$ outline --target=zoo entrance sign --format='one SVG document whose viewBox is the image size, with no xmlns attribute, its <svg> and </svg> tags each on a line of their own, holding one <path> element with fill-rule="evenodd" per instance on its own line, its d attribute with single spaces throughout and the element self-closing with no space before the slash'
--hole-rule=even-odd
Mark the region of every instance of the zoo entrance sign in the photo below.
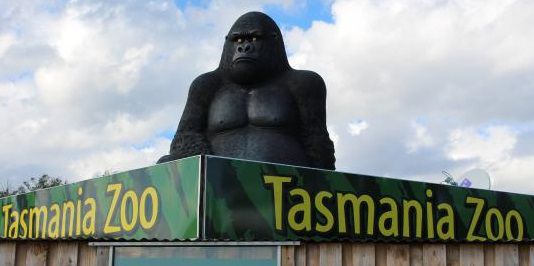
<svg viewBox="0 0 534 266">
<path fill-rule="evenodd" d="M 0 217 L 0 237 L 6 239 L 68 239 L 153 240 L 194 239 L 198 237 L 198 207 L 200 158 L 189 158 L 179 161 L 130 171 L 80 182 L 0 199 L 1 212 Z"/>
<path fill-rule="evenodd" d="M 283 241 L 292 240 L 315 241 L 367 241 L 371 240 L 392 241 L 466 241 L 499 242 L 504 241 L 531 242 L 534 232 L 534 196 L 446 186 L 435 184 L 343 173 L 323 170 L 207 156 L 197 156 L 163 164 L 11 197 L 0 199 L 0 239 L 83 239 L 106 240 L 221 240 L 244 241 Z"/>
</svg>

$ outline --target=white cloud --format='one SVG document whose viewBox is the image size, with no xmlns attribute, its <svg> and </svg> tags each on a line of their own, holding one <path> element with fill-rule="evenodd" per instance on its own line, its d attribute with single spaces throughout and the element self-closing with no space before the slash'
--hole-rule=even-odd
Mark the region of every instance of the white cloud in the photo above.
<svg viewBox="0 0 534 266">
<path fill-rule="evenodd" d="M 366 120 L 360 120 L 360 121 L 348 123 L 348 131 L 351 136 L 355 136 L 359 135 L 370 126 L 368 124 Z"/>
<path fill-rule="evenodd" d="M 491 126 L 491 127 L 476 129 L 472 128 L 456 129 L 449 133 L 449 142 L 445 149 L 446 156 L 454 161 L 464 161 L 468 163 L 455 170 L 455 175 L 459 177 L 465 172 L 470 169 L 481 168 L 487 171 L 493 179 L 493 183 L 492 188 L 497 190 L 510 191 L 522 193 L 532 193 L 534 190 L 534 185 L 531 181 L 534 176 L 532 166 L 534 162 L 534 155 L 518 155 L 514 154 L 517 142 L 518 135 L 510 128 L 503 126 Z"/>
<path fill-rule="evenodd" d="M 328 126 L 327 129 L 329 133 L 329 136 L 332 141 L 334 143 L 334 147 L 335 145 L 336 147 L 339 142 L 339 134 L 337 134 L 336 129 L 334 127 Z"/>
<path fill-rule="evenodd" d="M 519 188 L 534 194 L 534 188 L 521 185 L 529 180 L 534 153 L 534 129 L 516 130 L 533 124 L 534 70 L 534 34 L 532 30 L 534 2 L 527 0 L 452 1 L 370 0 L 352 1 L 332 1 L 332 22 L 314 21 L 310 29 L 288 28 L 284 35 L 292 67 L 316 71 L 323 77 L 328 88 L 327 111 L 330 133 L 335 142 L 338 170 L 405 178 L 422 177 L 435 181 L 441 178 L 441 169 L 459 174 L 471 167 L 487 167 L 496 180 L 497 189 Z M 160 139 L 162 132 L 175 130 L 184 103 L 188 86 L 195 76 L 215 68 L 219 61 L 223 37 L 234 20 L 247 10 L 260 10 L 264 4 L 282 5 L 289 12 L 306 4 L 302 1 L 208 1 L 201 7 L 188 5 L 180 10 L 170 0 L 120 2 L 98 1 L 78 1 L 54 3 L 54 8 L 47 9 L 30 1 L 9 1 L 0 16 L 0 144 L 0 175 L 13 178 L 44 174 L 86 178 L 102 171 L 142 167 L 167 151 Z M 354 117 L 365 117 L 365 121 L 354 123 Z"/>
<path fill-rule="evenodd" d="M 333 23 L 315 22 L 310 29 L 293 28 L 287 34 L 287 43 L 293 65 L 298 68 L 315 70 L 324 77 L 328 90 L 328 118 L 332 126 L 343 126 L 351 122 L 353 116 L 364 117 L 374 124 L 357 138 L 347 138 L 340 132 L 336 155 L 349 155 L 350 159 L 338 157 L 338 170 L 413 178 L 423 176 L 435 181 L 441 179 L 441 170 L 461 173 L 472 166 L 488 167 L 495 177 L 498 189 L 503 189 L 499 180 L 507 179 L 513 165 L 526 165 L 534 151 L 523 148 L 518 156 L 516 142 L 532 139 L 532 131 L 516 132 L 514 128 L 531 124 L 534 111 L 530 103 L 534 97 L 534 63 L 533 50 L 525 47 L 534 45 L 534 33 L 528 25 L 533 23 L 534 1 L 410 1 L 406 0 L 366 1 L 338 0 L 332 4 Z M 485 135 L 478 135 L 477 128 L 486 128 Z M 516 187 L 521 186 L 518 180 L 513 182 Z M 501 126 L 487 127 L 496 122 Z"/>
<path fill-rule="evenodd" d="M 531 181 L 534 177 L 532 166 L 534 163 L 534 156 L 525 156 L 523 157 L 514 157 L 493 166 L 489 171 L 490 175 L 495 179 L 494 187 L 499 190 L 512 192 L 533 194 L 534 188 L 534 182 Z"/>
<path fill-rule="evenodd" d="M 2 57 L 10 47 L 14 44 L 16 39 L 15 38 L 12 34 L 6 34 L 8 33 L 0 35 L 0 57 Z"/>
<path fill-rule="evenodd" d="M 111 173 L 135 169 L 154 164 L 159 158 L 163 154 L 167 153 L 170 141 L 166 139 L 157 139 L 150 147 L 137 149 L 132 147 L 115 148 L 89 154 L 78 160 L 73 161 L 67 166 L 73 173 L 74 180 L 81 180 L 102 175 L 106 173 Z"/>
<path fill-rule="evenodd" d="M 119 92 L 126 93 L 135 86 L 139 79 L 140 73 L 143 66 L 147 64 L 148 58 L 150 53 L 153 49 L 153 44 L 146 44 L 139 48 L 133 47 L 128 49 L 125 53 L 122 60 L 124 63 L 119 67 L 120 79 L 117 83 Z"/>
<path fill-rule="evenodd" d="M 432 147 L 434 145 L 434 141 L 432 137 L 428 132 L 428 131 L 427 127 L 426 127 L 420 123 L 416 122 L 412 122 L 411 125 L 415 134 L 412 134 L 411 138 L 407 143 L 406 145 L 409 153 L 417 152 L 419 149 Z"/>
<path fill-rule="evenodd" d="M 453 160 L 463 160 L 476 159 L 484 163 L 490 164 L 509 159 L 517 141 L 517 136 L 511 129 L 503 126 L 495 126 L 479 131 L 472 128 L 453 130 L 449 135 L 449 144 L 446 148 L 447 157 Z"/>
<path fill-rule="evenodd" d="M 179 10 L 171 1 L 129 2 L 92 1 L 55 3 L 53 7 L 22 1 L 10 1 L 0 17 L 0 142 L 3 148 L 0 154 L 0 174 L 3 178 L 18 179 L 45 173 L 70 178 L 87 178 L 106 170 L 124 170 L 141 167 L 154 163 L 157 158 L 167 153 L 170 140 L 159 140 L 161 134 L 176 128 L 189 85 L 195 76 L 216 67 L 226 32 L 230 24 L 241 14 L 250 9 L 260 9 L 263 2 L 224 4 L 214 1 L 204 8 L 189 6 Z M 286 1 L 266 1 L 276 4 Z"/>
</svg>

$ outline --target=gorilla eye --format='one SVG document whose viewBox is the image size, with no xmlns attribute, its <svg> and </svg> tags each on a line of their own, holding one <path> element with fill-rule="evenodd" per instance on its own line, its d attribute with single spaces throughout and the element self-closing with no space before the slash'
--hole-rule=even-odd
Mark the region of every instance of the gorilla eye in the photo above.
<svg viewBox="0 0 534 266">
<path fill-rule="evenodd" d="M 237 41 L 238 43 L 242 43 L 243 41 L 243 39 L 242 38 L 238 38 Z"/>
<path fill-rule="evenodd" d="M 252 41 L 256 41 L 257 39 L 258 38 L 254 37 L 253 36 Z"/>
</svg>

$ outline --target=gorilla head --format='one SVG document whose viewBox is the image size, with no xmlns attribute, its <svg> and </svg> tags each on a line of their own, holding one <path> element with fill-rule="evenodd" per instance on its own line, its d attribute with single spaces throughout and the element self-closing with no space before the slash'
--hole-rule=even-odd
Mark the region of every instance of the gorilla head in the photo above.
<svg viewBox="0 0 534 266">
<path fill-rule="evenodd" d="M 280 30 L 274 21 L 268 16 L 260 12 L 249 12 L 238 18 L 231 28 L 226 38 L 220 63 L 219 68 L 225 71 L 228 71 L 233 82 L 244 84 L 261 81 L 286 70 L 290 69 L 287 58 L 282 37 Z"/>
</svg>

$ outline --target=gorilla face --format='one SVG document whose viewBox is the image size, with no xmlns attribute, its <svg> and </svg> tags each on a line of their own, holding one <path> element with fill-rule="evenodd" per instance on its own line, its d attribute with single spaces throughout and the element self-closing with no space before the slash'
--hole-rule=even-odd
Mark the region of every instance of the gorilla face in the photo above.
<svg viewBox="0 0 534 266">
<path fill-rule="evenodd" d="M 280 31 L 272 19 L 263 13 L 255 12 L 251 12 L 242 16 L 235 22 L 226 38 L 220 67 L 228 69 L 232 81 L 245 84 L 248 83 L 258 82 L 281 71 L 289 68 Z"/>
<path fill-rule="evenodd" d="M 248 83 L 262 79 L 262 74 L 266 72 L 265 67 L 267 63 L 264 58 L 266 53 L 263 48 L 269 45 L 270 40 L 266 38 L 271 36 L 265 34 L 260 27 L 254 27 L 247 29 L 240 29 L 244 31 L 232 32 L 229 38 L 231 43 L 233 43 L 233 50 L 234 52 L 232 58 L 231 72 L 232 79 L 241 83 Z"/>
</svg>

